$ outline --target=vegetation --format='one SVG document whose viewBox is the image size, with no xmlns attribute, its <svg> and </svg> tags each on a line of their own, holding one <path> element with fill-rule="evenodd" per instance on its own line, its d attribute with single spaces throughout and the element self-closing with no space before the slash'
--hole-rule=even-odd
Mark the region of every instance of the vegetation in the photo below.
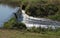
<svg viewBox="0 0 60 38">
<path fill-rule="evenodd" d="M 25 24 L 23 23 L 18 23 L 17 25 L 17 23 L 13 25 L 12 28 L 15 29 L 26 30 L 27 28 Z"/>
<path fill-rule="evenodd" d="M 9 28 L 8 29 L 11 28 L 12 28 L 13 24 L 17 23 L 16 22 L 14 18 L 11 18 L 11 19 L 4 23 L 4 28 L 7 28 L 5 29 Z"/>
<path fill-rule="evenodd" d="M 17 23 L 15 19 L 13 18 L 12 17 L 9 21 L 4 23 L 4 27 L 2 28 L 9 29 L 22 29 L 20 30 L 24 29 L 23 30 L 27 29 L 26 25 L 25 24 L 20 22 L 21 23 Z"/>
<path fill-rule="evenodd" d="M 59 17 L 60 17 L 60 3 L 59 3 L 60 1 L 59 0 L 51 0 L 51 1 L 50 0 L 28 0 L 27 2 L 26 0 L 21 1 L 24 3 L 22 4 L 22 9 L 25 9 L 26 10 L 26 14 L 30 15 L 30 16 L 33 16 L 33 17 L 39 17 L 39 18 L 42 17 L 43 18 L 44 17 L 44 18 L 49 18 L 53 20 L 57 20 L 57 21 L 60 21 L 59 19 L 60 19 Z M 24 2 L 23 1 L 24 1 Z"/>
<path fill-rule="evenodd" d="M 29 15 L 35 17 L 47 17 L 53 15 L 55 15 L 57 13 L 58 9 L 55 5 L 50 4 L 48 5 L 39 5 L 39 7 L 35 6 L 34 7 L 32 6 L 28 9 L 26 10 L 29 12 L 25 12 Z"/>
</svg>

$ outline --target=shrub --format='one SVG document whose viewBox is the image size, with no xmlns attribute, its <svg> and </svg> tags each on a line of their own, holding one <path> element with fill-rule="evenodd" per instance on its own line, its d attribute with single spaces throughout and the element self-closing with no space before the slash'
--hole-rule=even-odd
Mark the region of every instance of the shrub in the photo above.
<svg viewBox="0 0 60 38">
<path fill-rule="evenodd" d="M 39 27 L 35 28 L 37 27 L 33 27 L 27 30 L 27 31 L 31 32 L 40 33 L 46 33 L 48 31 L 46 30 L 48 29 Z"/>
<path fill-rule="evenodd" d="M 4 28 L 7 28 L 5 29 L 10 28 L 10 24 L 7 22 L 4 23 Z"/>
<path fill-rule="evenodd" d="M 14 30 L 15 29 L 19 29 L 23 30 L 27 29 L 26 25 L 23 23 L 17 23 L 12 26 Z"/>
<path fill-rule="evenodd" d="M 42 4 L 44 5 L 40 4 L 41 5 L 35 4 L 37 5 L 31 5 L 26 11 L 27 14 L 34 17 L 49 17 L 47 16 L 55 15 L 58 11 L 59 10 L 57 6 L 52 4 L 46 4 L 48 5 Z"/>
<path fill-rule="evenodd" d="M 50 18 L 50 19 L 60 21 L 60 12 L 55 15 L 49 16 L 47 17 Z"/>
<path fill-rule="evenodd" d="M 4 28 L 8 29 L 9 27 L 9 29 L 12 28 L 13 24 L 15 24 L 16 23 L 14 18 L 11 18 L 11 19 L 4 23 Z"/>
<path fill-rule="evenodd" d="M 9 29 L 19 29 L 23 30 L 27 29 L 26 25 L 23 23 L 14 23 L 12 24 L 8 22 L 5 22 L 4 24 L 4 28 Z"/>
<path fill-rule="evenodd" d="M 48 15 L 55 15 L 58 10 L 58 7 L 52 4 L 50 4 L 46 6 L 47 12 L 48 10 Z"/>
</svg>

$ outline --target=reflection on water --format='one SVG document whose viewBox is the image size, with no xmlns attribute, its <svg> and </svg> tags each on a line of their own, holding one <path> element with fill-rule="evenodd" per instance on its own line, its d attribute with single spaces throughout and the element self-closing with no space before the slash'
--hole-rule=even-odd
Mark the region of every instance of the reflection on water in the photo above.
<svg viewBox="0 0 60 38">
<path fill-rule="evenodd" d="M 13 8 L 12 8 L 7 5 L 0 4 L 0 28 L 3 23 L 4 22 L 8 20 L 11 16 L 13 13 L 17 11 L 17 7 Z"/>
</svg>

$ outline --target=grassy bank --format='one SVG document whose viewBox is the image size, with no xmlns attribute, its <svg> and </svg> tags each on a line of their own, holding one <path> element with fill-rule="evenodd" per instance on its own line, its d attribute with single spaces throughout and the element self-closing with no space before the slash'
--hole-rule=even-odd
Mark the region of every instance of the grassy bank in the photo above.
<svg viewBox="0 0 60 38">
<path fill-rule="evenodd" d="M 44 34 L 40 33 L 35 33 L 27 32 L 23 32 L 16 30 L 10 30 L 4 29 L 6 30 L 2 29 L 4 30 L 0 29 L 0 38 L 60 38 L 60 31 L 55 33 L 53 32 L 48 32 Z"/>
</svg>

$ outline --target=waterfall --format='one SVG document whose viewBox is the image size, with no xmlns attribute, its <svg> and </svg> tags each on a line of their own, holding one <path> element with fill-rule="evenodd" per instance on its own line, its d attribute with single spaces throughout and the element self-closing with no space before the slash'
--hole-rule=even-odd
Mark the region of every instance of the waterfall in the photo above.
<svg viewBox="0 0 60 38">
<path fill-rule="evenodd" d="M 50 28 L 55 28 L 58 27 L 56 28 L 60 27 L 60 22 L 54 21 L 50 19 L 42 18 L 38 18 L 30 16 L 25 13 L 25 10 L 22 10 L 22 14 L 21 12 L 21 9 L 20 12 L 21 14 L 20 15 L 17 16 L 19 16 L 19 20 L 25 24 L 27 28 L 28 26 L 28 28 L 31 27 L 38 27 L 45 28 L 52 27 Z M 18 14 L 19 14 L 19 13 L 18 12 Z"/>
</svg>

